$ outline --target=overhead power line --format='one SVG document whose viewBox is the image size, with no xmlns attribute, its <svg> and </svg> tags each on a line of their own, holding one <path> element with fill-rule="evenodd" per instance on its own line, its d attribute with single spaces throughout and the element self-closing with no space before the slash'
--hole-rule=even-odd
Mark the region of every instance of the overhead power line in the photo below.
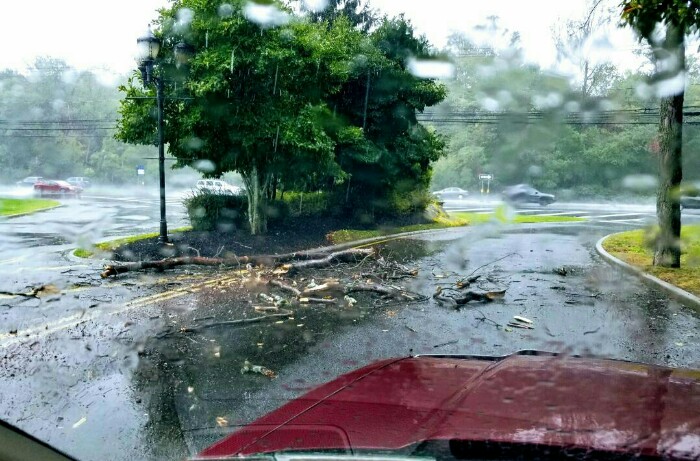
<svg viewBox="0 0 700 461">
<path fill-rule="evenodd" d="M 575 125 L 658 125 L 660 114 L 658 109 L 644 108 L 638 109 L 624 109 L 605 111 L 583 111 L 577 112 L 557 113 L 542 111 L 518 112 L 503 111 L 499 112 L 479 111 L 428 111 L 417 115 L 417 121 L 436 124 L 497 124 L 501 123 L 522 124 L 531 124 L 547 122 Z M 700 111 L 687 109 L 695 106 L 691 106 L 684 110 L 684 115 L 687 119 L 685 123 L 689 125 L 695 125 L 700 124 L 700 120 L 696 119 L 700 115 Z"/>
</svg>

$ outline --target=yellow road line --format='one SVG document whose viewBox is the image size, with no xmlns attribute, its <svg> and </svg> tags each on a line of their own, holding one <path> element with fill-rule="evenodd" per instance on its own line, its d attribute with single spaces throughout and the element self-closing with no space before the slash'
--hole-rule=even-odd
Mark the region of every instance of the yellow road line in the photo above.
<svg viewBox="0 0 700 461">
<path fill-rule="evenodd" d="M 197 293 L 203 289 L 216 285 L 237 280 L 236 276 L 226 275 L 204 282 L 200 282 L 187 287 L 182 287 L 172 290 L 140 298 L 127 302 L 117 309 L 109 312 L 93 311 L 86 314 L 85 311 L 34 327 L 30 327 L 13 334 L 5 333 L 0 335 L 0 347 L 5 347 L 14 344 L 46 336 L 52 333 L 72 327 L 90 320 L 94 320 L 105 315 L 118 315 L 133 309 L 138 308 L 173 299 L 189 294 Z M 237 271 L 239 275 L 245 271 Z"/>
</svg>

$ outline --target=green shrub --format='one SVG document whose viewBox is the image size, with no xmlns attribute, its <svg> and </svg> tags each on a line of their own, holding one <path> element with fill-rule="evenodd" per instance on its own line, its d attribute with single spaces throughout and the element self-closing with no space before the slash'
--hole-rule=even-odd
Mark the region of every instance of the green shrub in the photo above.
<svg viewBox="0 0 700 461">
<path fill-rule="evenodd" d="M 212 193 L 207 191 L 198 191 L 192 195 L 186 198 L 184 202 L 193 230 L 200 231 L 231 231 L 246 227 L 248 223 L 247 213 L 248 207 L 246 195 L 229 195 Z"/>
<path fill-rule="evenodd" d="M 388 198 L 389 214 L 404 215 L 423 212 L 434 199 L 425 187 L 419 187 L 409 182 L 404 183 L 399 183 L 389 194 Z"/>
<path fill-rule="evenodd" d="M 328 213 L 332 206 L 332 195 L 326 192 L 285 192 L 283 200 L 278 200 L 273 203 L 284 203 L 288 211 L 288 215 L 293 217 L 318 216 Z"/>
</svg>

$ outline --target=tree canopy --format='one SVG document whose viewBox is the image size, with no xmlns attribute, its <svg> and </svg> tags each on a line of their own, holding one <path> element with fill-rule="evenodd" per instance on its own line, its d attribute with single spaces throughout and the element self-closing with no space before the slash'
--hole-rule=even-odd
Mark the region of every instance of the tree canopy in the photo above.
<svg viewBox="0 0 700 461">
<path fill-rule="evenodd" d="M 170 153 L 178 159 L 178 165 L 209 165 L 203 173 L 216 176 L 229 171 L 238 171 L 246 182 L 251 230 L 255 233 L 265 233 L 267 204 L 277 187 L 368 193 L 361 201 L 369 207 L 390 197 L 399 178 L 408 178 L 428 189 L 430 161 L 440 156 L 443 146 L 436 135 L 416 122 L 415 111 L 442 100 L 446 91 L 432 80 L 412 76 L 405 66 L 408 56 L 429 54 L 428 42 L 416 36 L 405 18 L 383 19 L 373 32 L 361 30 L 341 13 L 329 21 L 314 22 L 294 16 L 292 11 L 278 4 L 259 5 L 241 1 L 231 3 L 223 13 L 218 1 L 180 0 L 161 12 L 157 22 L 157 34 L 163 39 L 163 77 L 171 81 L 170 90 L 185 89 L 191 99 L 170 98 L 166 106 L 166 138 Z M 155 125 L 143 122 L 152 116 L 153 101 L 134 97 L 153 94 L 153 89 L 142 89 L 135 76 L 122 90 L 128 98 L 122 99 L 118 137 L 132 143 L 152 143 Z M 186 80 L 180 80 L 171 58 L 173 45 L 183 38 L 197 49 Z"/>
</svg>

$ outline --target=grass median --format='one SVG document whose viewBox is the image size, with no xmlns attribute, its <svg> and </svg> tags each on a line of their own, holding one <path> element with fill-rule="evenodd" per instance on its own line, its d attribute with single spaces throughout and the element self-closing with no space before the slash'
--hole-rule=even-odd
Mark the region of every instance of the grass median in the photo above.
<svg viewBox="0 0 700 461">
<path fill-rule="evenodd" d="M 21 215 L 44 210 L 54 208 L 60 205 L 60 202 L 54 200 L 38 199 L 26 199 L 4 198 L 0 198 L 0 216 L 9 217 L 17 215 Z"/>
<path fill-rule="evenodd" d="M 97 253 L 104 253 L 111 252 L 124 245 L 138 241 L 158 237 L 160 232 L 152 232 L 130 236 L 95 244 L 90 249 L 80 248 L 76 249 L 73 254 L 77 257 L 84 258 L 89 258 L 93 256 Z M 175 233 L 188 231 L 192 229 L 190 226 L 186 226 L 169 230 L 169 233 Z"/>
<path fill-rule="evenodd" d="M 434 222 L 381 229 L 361 230 L 345 229 L 336 231 L 329 234 L 330 241 L 335 244 L 407 232 L 441 229 L 481 224 L 489 222 L 500 222 L 506 224 L 545 223 L 576 222 L 585 220 L 585 218 L 567 216 L 517 215 L 509 220 L 497 211 L 492 213 L 455 212 L 449 214 L 449 217 L 438 217 Z"/>
<path fill-rule="evenodd" d="M 681 245 L 682 249 L 681 262 L 681 268 L 676 269 L 653 266 L 653 252 L 650 231 L 645 229 L 625 232 L 611 236 L 603 242 L 603 248 L 612 255 L 626 262 L 643 270 L 648 273 L 700 297 L 700 225 L 687 225 L 682 227 L 681 236 Z"/>
</svg>

